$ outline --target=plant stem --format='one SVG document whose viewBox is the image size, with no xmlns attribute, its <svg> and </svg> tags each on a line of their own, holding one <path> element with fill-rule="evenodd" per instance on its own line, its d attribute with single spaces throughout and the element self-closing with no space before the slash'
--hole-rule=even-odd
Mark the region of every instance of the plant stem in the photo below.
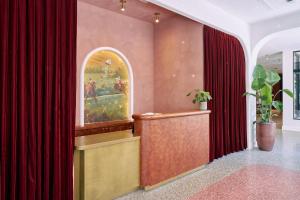
<svg viewBox="0 0 300 200">
<path fill-rule="evenodd" d="M 277 95 L 281 92 L 283 91 L 281 90 L 280 90 L 274 95 L 273 100 L 274 101 Z"/>
</svg>

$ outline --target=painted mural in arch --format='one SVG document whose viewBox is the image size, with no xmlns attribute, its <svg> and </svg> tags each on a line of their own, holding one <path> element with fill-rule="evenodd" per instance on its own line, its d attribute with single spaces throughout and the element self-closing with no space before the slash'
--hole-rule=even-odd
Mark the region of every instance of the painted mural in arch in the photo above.
<svg viewBox="0 0 300 200">
<path fill-rule="evenodd" d="M 112 51 L 108 50 L 99 50 L 92 54 L 89 58 L 86 64 L 84 74 L 84 123 L 89 123 L 120 120 L 128 119 L 129 105 L 129 82 L 128 67 L 122 58 L 116 53 Z"/>
</svg>

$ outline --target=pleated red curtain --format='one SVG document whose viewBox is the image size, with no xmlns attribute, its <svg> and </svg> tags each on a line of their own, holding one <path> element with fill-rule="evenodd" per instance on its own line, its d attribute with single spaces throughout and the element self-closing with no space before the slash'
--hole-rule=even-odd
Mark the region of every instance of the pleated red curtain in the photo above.
<svg viewBox="0 0 300 200">
<path fill-rule="evenodd" d="M 77 0 L 0 0 L 0 7 L 0 110 L 0 129 L 1 133 L 0 142 L 1 157 L 0 170 L 0 200 L 73 200 L 73 155 L 75 115 L 76 65 L 76 38 Z"/>
<path fill-rule="evenodd" d="M 240 42 L 235 38 L 229 35 L 209 27 L 205 25 L 204 30 L 204 88 L 211 93 L 213 99 L 209 104 L 209 108 L 212 112 L 210 118 L 210 161 L 228 154 L 234 152 L 246 149 L 247 145 L 246 98 L 242 96 L 246 89 L 246 72 L 244 52 Z"/>
</svg>

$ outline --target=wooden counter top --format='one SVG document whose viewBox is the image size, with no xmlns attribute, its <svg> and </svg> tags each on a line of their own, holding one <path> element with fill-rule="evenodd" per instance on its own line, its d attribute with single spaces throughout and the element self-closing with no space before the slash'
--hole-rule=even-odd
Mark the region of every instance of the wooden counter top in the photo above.
<svg viewBox="0 0 300 200">
<path fill-rule="evenodd" d="M 172 113 L 154 113 L 150 115 L 146 114 L 135 114 L 132 116 L 134 120 L 153 120 L 167 118 L 171 118 L 180 117 L 196 115 L 202 115 L 211 113 L 212 112 L 208 110 L 206 111 L 202 111 L 197 110 L 193 111 L 184 112 Z"/>
<path fill-rule="evenodd" d="M 119 121 L 100 122 L 97 123 L 87 124 L 84 125 L 84 127 L 77 126 L 75 129 L 75 137 L 91 135 L 103 133 L 107 133 L 112 132 L 121 131 L 133 129 L 133 121 L 129 120 L 121 120 Z"/>
</svg>

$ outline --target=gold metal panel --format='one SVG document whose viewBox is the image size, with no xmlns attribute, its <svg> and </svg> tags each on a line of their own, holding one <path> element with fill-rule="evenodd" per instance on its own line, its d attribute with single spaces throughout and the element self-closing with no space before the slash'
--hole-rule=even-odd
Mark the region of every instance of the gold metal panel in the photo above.
<svg viewBox="0 0 300 200">
<path fill-rule="evenodd" d="M 85 150 L 95 148 L 102 146 L 104 146 L 110 144 L 122 142 L 124 140 L 131 140 L 133 136 L 132 131 L 133 130 L 128 130 L 124 131 L 121 131 L 105 133 L 98 134 L 85 136 L 77 137 L 75 139 L 75 149 L 78 150 Z"/>
<path fill-rule="evenodd" d="M 140 138 L 131 136 L 127 137 L 120 137 L 123 139 L 106 140 L 98 146 L 92 146 L 94 147 L 75 151 L 75 158 L 74 162 L 75 166 L 75 186 L 74 195 L 76 200 L 107 200 L 115 198 L 137 189 L 139 186 L 139 174 Z M 88 145 L 92 145 L 89 141 Z M 122 135 L 121 133 L 116 135 Z M 109 138 L 112 138 L 110 134 Z"/>
</svg>

